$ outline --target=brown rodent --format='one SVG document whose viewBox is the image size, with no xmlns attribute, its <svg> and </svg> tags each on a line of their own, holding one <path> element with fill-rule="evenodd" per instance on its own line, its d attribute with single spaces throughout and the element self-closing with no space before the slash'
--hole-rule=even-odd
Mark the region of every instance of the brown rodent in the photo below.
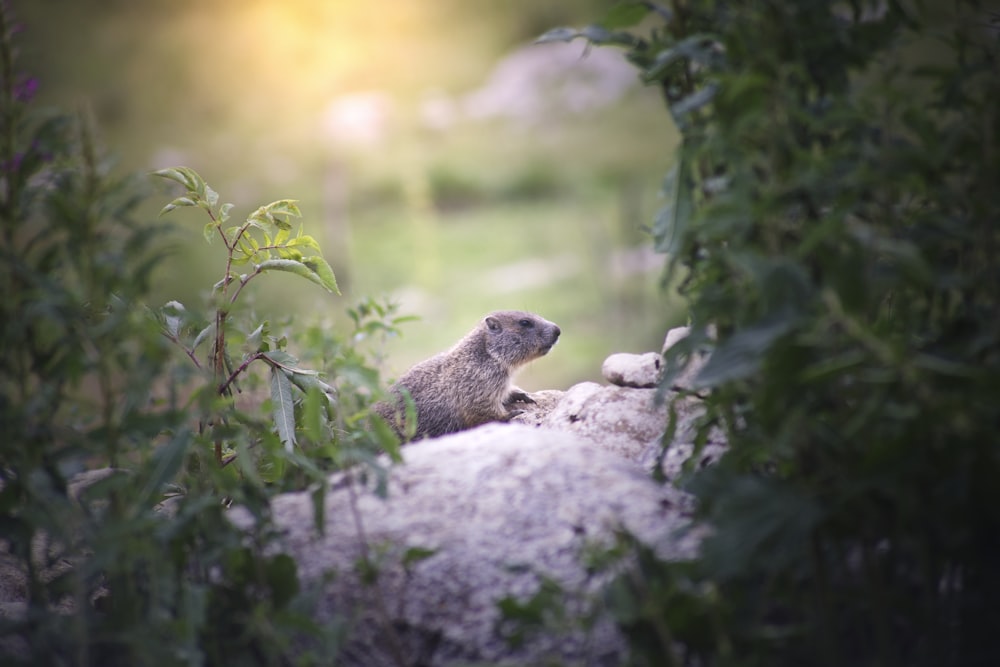
<svg viewBox="0 0 1000 667">
<path fill-rule="evenodd" d="M 416 407 L 417 429 L 413 439 L 439 436 L 464 430 L 492 421 L 505 421 L 520 413 L 514 405 L 518 402 L 534 402 L 525 393 L 512 385 L 512 374 L 521 366 L 548 353 L 562 332 L 558 326 L 532 313 L 521 311 L 497 311 L 489 314 L 472 330 L 450 349 L 413 366 L 391 387 L 389 400 L 375 405 L 373 410 L 402 436 L 405 407 L 402 390 L 408 391 Z"/>
</svg>

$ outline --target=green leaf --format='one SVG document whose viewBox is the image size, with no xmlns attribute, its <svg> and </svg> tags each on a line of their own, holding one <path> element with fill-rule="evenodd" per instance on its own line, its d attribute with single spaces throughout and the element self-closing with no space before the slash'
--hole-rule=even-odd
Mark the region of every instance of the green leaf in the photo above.
<svg viewBox="0 0 1000 667">
<path fill-rule="evenodd" d="M 174 479 L 181 467 L 186 455 L 190 440 L 186 432 L 180 431 L 168 444 L 156 448 L 151 460 L 152 466 L 143 486 L 142 497 L 144 503 L 158 498 L 165 484 Z"/>
<path fill-rule="evenodd" d="M 184 318 L 185 310 L 184 305 L 177 301 L 170 301 L 164 305 L 161 311 L 165 328 L 171 337 L 178 338 L 180 334 L 180 327 Z"/>
<path fill-rule="evenodd" d="M 153 175 L 177 182 L 189 191 L 203 196 L 205 192 L 205 182 L 194 170 L 187 167 L 180 166 L 160 170 L 153 172 Z"/>
<path fill-rule="evenodd" d="M 305 393 L 305 397 L 303 401 L 303 427 L 310 440 L 315 443 L 321 443 L 325 438 L 324 420 L 326 398 L 318 386 L 312 386 Z"/>
<path fill-rule="evenodd" d="M 225 203 L 220 207 L 219 212 L 219 224 L 225 223 L 229 219 L 231 210 L 235 206 L 231 203 Z"/>
<path fill-rule="evenodd" d="M 760 368 L 764 357 L 774 341 L 788 333 L 794 327 L 795 319 L 791 316 L 778 314 L 755 324 L 741 329 L 717 346 L 696 378 L 694 383 L 697 388 L 711 388 L 727 382 L 745 378 L 757 372 Z"/>
<path fill-rule="evenodd" d="M 302 263 L 308 267 L 319 278 L 320 284 L 332 293 L 341 294 L 339 290 L 335 276 L 332 269 L 323 257 L 315 256 L 303 258 Z"/>
<path fill-rule="evenodd" d="M 287 451 L 291 451 L 296 443 L 295 430 L 294 405 L 292 394 L 292 385 L 285 371 L 276 366 L 271 366 L 271 384 L 272 413 L 279 438 Z"/>
<path fill-rule="evenodd" d="M 335 280 L 332 284 L 332 287 L 323 281 L 319 274 L 304 262 L 301 262 L 290 259 L 269 259 L 258 265 L 259 272 L 272 271 L 280 271 L 293 273 L 301 276 L 331 291 L 338 293 Z M 330 273 L 332 277 L 332 269 Z"/>
<path fill-rule="evenodd" d="M 675 254 L 681 250 L 684 235 L 694 214 L 694 206 L 692 196 L 693 184 L 690 177 L 688 163 L 682 147 L 677 153 L 677 161 L 665 178 L 662 192 L 668 200 L 658 213 L 653 225 L 654 249 L 659 253 Z"/>
<path fill-rule="evenodd" d="M 267 205 L 265 208 L 272 215 L 283 215 L 288 216 L 301 217 L 301 213 L 297 205 L 297 200 L 284 199 L 275 201 Z"/>
<path fill-rule="evenodd" d="M 370 418 L 371 431 L 374 438 L 383 451 L 385 451 L 393 462 L 400 463 L 402 459 L 400 452 L 400 441 L 398 436 L 381 416 L 373 413 Z"/>
<path fill-rule="evenodd" d="M 652 65 L 644 72 L 643 77 L 646 82 L 658 81 L 667 71 L 672 64 L 682 59 L 688 59 L 703 65 L 711 65 L 716 57 L 715 48 L 717 41 L 714 36 L 705 34 L 696 34 L 682 40 L 669 48 L 659 52 L 654 59 Z"/>
<path fill-rule="evenodd" d="M 567 42 L 571 41 L 575 38 L 581 36 L 581 32 L 577 29 L 566 27 L 559 27 L 550 30 L 537 38 L 534 43 L 539 44 L 557 42 Z"/>
<path fill-rule="evenodd" d="M 598 25 L 591 25 L 584 28 L 580 34 L 593 44 L 601 45 L 612 44 L 627 46 L 635 46 L 638 42 L 637 38 L 630 34 L 625 32 L 612 31 Z"/>
<path fill-rule="evenodd" d="M 183 196 L 175 199 L 162 208 L 159 214 L 161 216 L 179 207 L 190 207 L 197 206 L 198 202 L 187 196 Z"/>
<path fill-rule="evenodd" d="M 261 350 L 262 343 L 265 330 L 266 323 L 262 323 L 252 332 L 246 337 L 243 347 L 244 353 L 253 354 Z"/>
<path fill-rule="evenodd" d="M 209 335 L 214 334 L 215 328 L 215 323 L 213 322 L 200 331 L 195 338 L 191 346 L 192 353 Z"/>
<path fill-rule="evenodd" d="M 310 248 L 320 253 L 321 249 L 317 241 L 311 236 L 302 234 L 302 230 L 301 226 L 296 237 L 288 242 L 287 246 L 302 246 Z"/>
<path fill-rule="evenodd" d="M 214 240 L 216 232 L 218 228 L 218 224 L 214 222 L 209 222 L 204 226 L 203 231 L 203 235 L 206 241 L 210 244 Z"/>
<path fill-rule="evenodd" d="M 683 117 L 694 111 L 699 109 L 711 102 L 714 98 L 718 91 L 718 85 L 714 83 L 709 83 L 697 91 L 674 103 L 669 106 L 675 120 L 679 125 L 683 125 L 682 121 Z"/>
<path fill-rule="evenodd" d="M 427 559 L 437 554 L 439 550 L 420 547 L 409 547 L 404 553 L 402 559 L 402 564 L 405 570 L 409 570 L 412 565 Z"/>
<path fill-rule="evenodd" d="M 265 569 L 266 580 L 271 591 L 270 602 L 278 609 L 282 609 L 288 605 L 299 592 L 299 585 L 296 562 L 292 557 L 286 554 L 277 554 L 268 560 Z"/>
</svg>

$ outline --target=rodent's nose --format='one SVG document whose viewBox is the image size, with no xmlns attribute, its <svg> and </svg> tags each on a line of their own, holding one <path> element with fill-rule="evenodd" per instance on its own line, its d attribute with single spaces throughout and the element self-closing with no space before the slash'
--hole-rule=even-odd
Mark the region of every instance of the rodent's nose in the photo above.
<svg viewBox="0 0 1000 667">
<path fill-rule="evenodd" d="M 556 338 L 560 337 L 561 333 L 561 328 L 557 325 L 553 325 L 553 333 L 555 338 Z"/>
</svg>

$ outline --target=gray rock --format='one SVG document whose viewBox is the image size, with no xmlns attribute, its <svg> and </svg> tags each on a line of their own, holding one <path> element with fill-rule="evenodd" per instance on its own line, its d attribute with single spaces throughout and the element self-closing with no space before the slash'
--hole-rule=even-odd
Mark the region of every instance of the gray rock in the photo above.
<svg viewBox="0 0 1000 667">
<path fill-rule="evenodd" d="M 496 603 L 507 595 L 524 601 L 539 589 L 541 577 L 551 578 L 572 593 L 567 599 L 569 615 L 585 613 L 580 603 L 602 583 L 584 570 L 579 554 L 586 545 L 611 543 L 616 530 L 624 527 L 667 559 L 692 556 L 698 536 L 674 534 L 688 524 L 677 506 L 677 491 L 654 483 L 638 467 L 574 434 L 513 424 L 491 424 L 477 429 L 404 447 L 405 464 L 391 469 L 387 498 L 381 498 L 342 475 L 332 476 L 325 504 L 325 534 L 314 532 L 312 497 L 308 492 L 281 495 L 272 502 L 275 521 L 284 532 L 283 547 L 298 562 L 301 577 L 317 586 L 331 570 L 336 575 L 324 584 L 321 616 L 346 615 L 354 620 L 350 644 L 342 657 L 348 665 L 394 665 L 393 652 L 424 657 L 426 665 L 454 665 L 472 662 L 519 665 L 551 660 L 564 664 L 586 659 L 590 665 L 620 665 L 623 644 L 613 624 L 603 616 L 586 637 L 580 628 L 531 636 L 521 648 L 512 649 L 496 631 L 501 618 Z M 379 576 L 375 585 L 362 584 L 356 564 L 366 552 L 378 561 Z M 430 557 L 404 565 L 407 551 L 416 548 L 434 551 Z M 247 521 L 246 514 L 235 513 L 237 521 Z"/>
<path fill-rule="evenodd" d="M 660 354 L 653 352 L 642 354 L 617 353 L 609 356 L 602 365 L 602 375 L 608 382 L 621 387 L 644 388 L 653 388 L 658 385 L 662 368 L 662 358 Z"/>
</svg>

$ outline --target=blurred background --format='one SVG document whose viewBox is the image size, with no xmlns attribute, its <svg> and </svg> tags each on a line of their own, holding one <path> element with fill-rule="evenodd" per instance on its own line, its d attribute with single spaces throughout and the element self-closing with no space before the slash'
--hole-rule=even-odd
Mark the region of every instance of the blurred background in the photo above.
<svg viewBox="0 0 1000 667">
<path fill-rule="evenodd" d="M 594 0 L 381 0 L 11 0 L 23 28 L 19 40 L 23 67 L 39 78 L 39 102 L 90 111 L 101 141 L 128 172 L 182 165 L 193 167 L 228 201 L 235 203 L 233 218 L 240 221 L 257 206 L 279 198 L 298 199 L 306 232 L 318 239 L 341 284 L 341 298 L 292 276 L 270 275 L 250 287 L 258 310 L 278 320 L 287 315 L 319 318 L 327 327 L 350 329 L 345 310 L 364 296 L 395 299 L 402 314 L 420 316 L 384 349 L 388 377 L 455 342 L 489 310 L 515 308 L 534 311 L 562 326 L 563 338 L 551 355 L 522 372 L 518 382 L 528 390 L 566 387 L 573 382 L 600 379 L 600 365 L 609 352 L 659 350 L 666 329 L 685 320 L 679 300 L 660 287 L 665 258 L 652 253 L 647 228 L 659 207 L 658 188 L 678 137 L 655 90 L 645 88 L 618 50 L 583 44 L 532 45 L 534 38 L 551 28 L 598 21 L 611 3 Z M 197 305 L 221 276 L 223 247 L 204 243 L 198 210 L 175 211 L 174 251 L 159 272 L 155 307 L 171 299 Z M 179 192 L 154 182 L 148 217 Z"/>
</svg>

